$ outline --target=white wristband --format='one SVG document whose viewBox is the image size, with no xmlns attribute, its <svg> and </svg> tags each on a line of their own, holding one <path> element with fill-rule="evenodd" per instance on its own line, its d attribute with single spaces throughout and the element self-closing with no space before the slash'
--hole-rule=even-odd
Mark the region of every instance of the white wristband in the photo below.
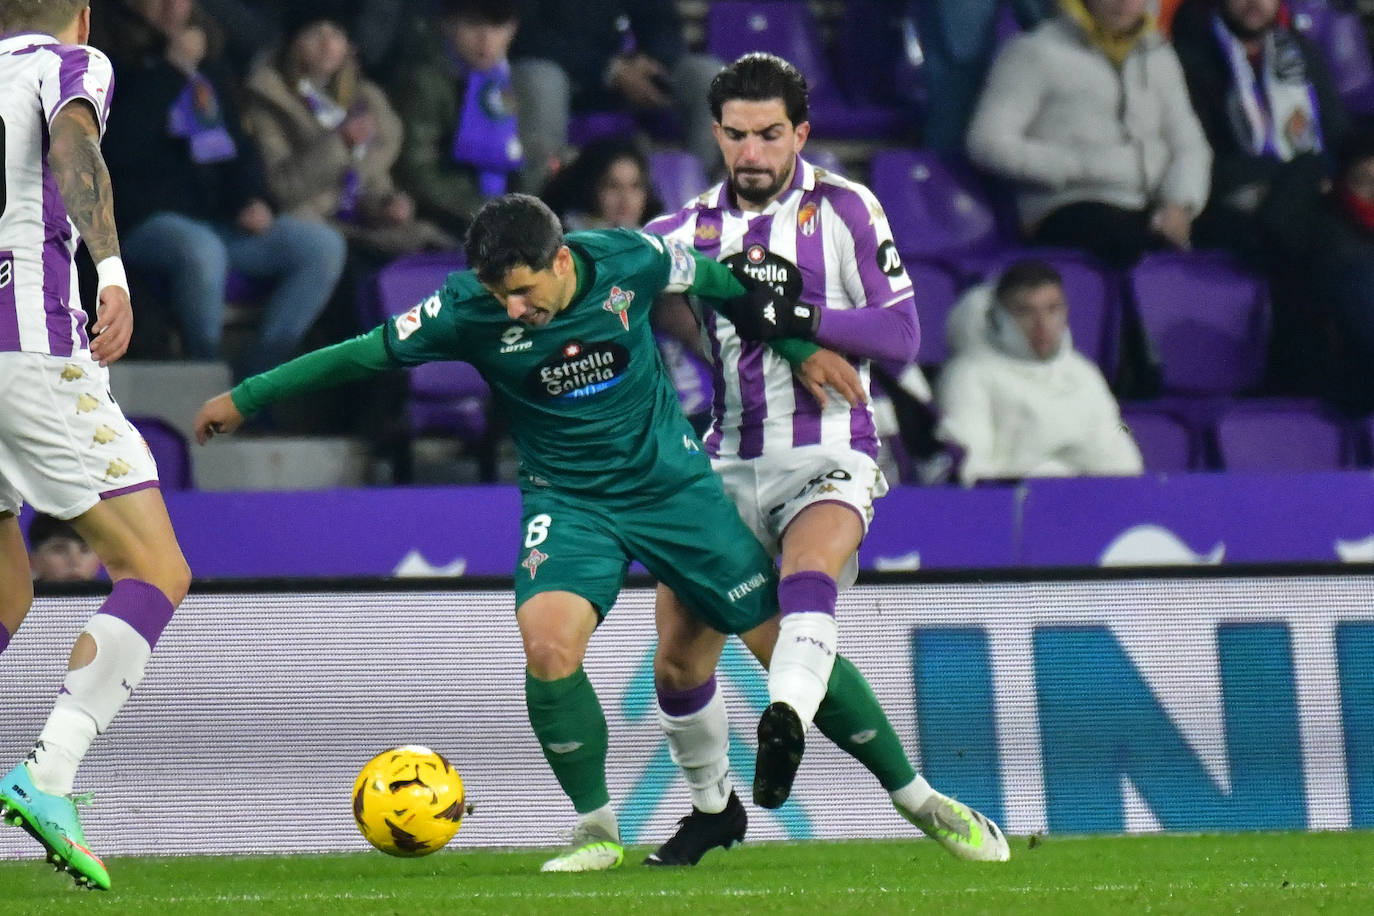
<svg viewBox="0 0 1374 916">
<path fill-rule="evenodd" d="M 112 286 L 120 288 L 128 294 L 129 290 L 126 272 L 121 257 L 113 256 L 103 260 L 96 265 L 97 277 L 97 293 L 104 288 Z"/>
</svg>

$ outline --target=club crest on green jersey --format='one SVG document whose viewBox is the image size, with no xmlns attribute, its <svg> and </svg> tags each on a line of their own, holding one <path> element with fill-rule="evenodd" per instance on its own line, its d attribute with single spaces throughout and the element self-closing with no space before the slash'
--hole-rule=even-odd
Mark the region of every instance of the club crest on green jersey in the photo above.
<svg viewBox="0 0 1374 916">
<path fill-rule="evenodd" d="M 607 299 L 603 304 L 603 309 L 618 315 L 625 330 L 629 330 L 628 310 L 636 294 L 631 290 L 622 290 L 617 286 L 613 286 Z"/>
<path fill-rule="evenodd" d="M 531 548 L 529 553 L 520 565 L 529 571 L 531 581 L 535 578 L 539 565 L 548 559 L 548 555 L 540 551 L 536 548 Z"/>
</svg>

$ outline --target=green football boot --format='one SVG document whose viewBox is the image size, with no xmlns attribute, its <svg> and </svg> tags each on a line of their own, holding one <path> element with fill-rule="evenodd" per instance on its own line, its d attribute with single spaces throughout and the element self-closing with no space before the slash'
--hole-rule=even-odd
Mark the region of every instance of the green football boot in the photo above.
<svg viewBox="0 0 1374 916">
<path fill-rule="evenodd" d="M 624 856 L 624 850 L 617 837 L 611 834 L 597 824 L 579 823 L 574 831 L 571 844 L 562 854 L 545 862 L 541 868 L 541 872 L 580 872 L 609 870 L 621 866 Z"/>
<path fill-rule="evenodd" d="M 77 885 L 89 889 L 109 890 L 111 885 L 108 872 L 103 863 L 87 847 L 76 809 L 75 797 L 48 794 L 35 787 L 25 763 L 19 763 L 0 783 L 0 821 L 21 827 L 45 848 L 49 862 L 61 870 L 71 873 Z"/>
</svg>

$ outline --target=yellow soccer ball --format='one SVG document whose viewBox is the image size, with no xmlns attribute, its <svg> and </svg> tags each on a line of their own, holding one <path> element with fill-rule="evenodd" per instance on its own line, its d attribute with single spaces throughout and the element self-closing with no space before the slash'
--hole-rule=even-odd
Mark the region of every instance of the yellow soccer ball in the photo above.
<svg viewBox="0 0 1374 916">
<path fill-rule="evenodd" d="M 392 748 L 378 755 L 363 767 L 354 785 L 353 811 L 358 827 L 367 841 L 382 852 L 399 857 L 417 857 L 427 855 L 445 846 L 458 830 L 465 810 L 464 786 L 458 773 L 443 756 L 425 747 L 411 745 Z"/>
</svg>

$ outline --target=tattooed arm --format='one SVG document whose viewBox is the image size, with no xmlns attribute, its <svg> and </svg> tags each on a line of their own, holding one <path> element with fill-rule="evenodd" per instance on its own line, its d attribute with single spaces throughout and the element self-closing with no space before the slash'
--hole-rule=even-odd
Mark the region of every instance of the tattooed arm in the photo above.
<svg viewBox="0 0 1374 916">
<path fill-rule="evenodd" d="M 96 265 L 121 255 L 115 223 L 110 176 L 99 147 L 99 131 L 94 110 L 89 103 L 78 99 L 66 104 L 54 118 L 50 128 L 50 145 L 48 161 L 66 209 Z M 91 346 L 92 355 L 104 366 L 116 361 L 126 352 L 132 331 L 132 310 L 127 290 L 120 285 L 106 284 L 99 289 L 94 341 Z"/>
</svg>

